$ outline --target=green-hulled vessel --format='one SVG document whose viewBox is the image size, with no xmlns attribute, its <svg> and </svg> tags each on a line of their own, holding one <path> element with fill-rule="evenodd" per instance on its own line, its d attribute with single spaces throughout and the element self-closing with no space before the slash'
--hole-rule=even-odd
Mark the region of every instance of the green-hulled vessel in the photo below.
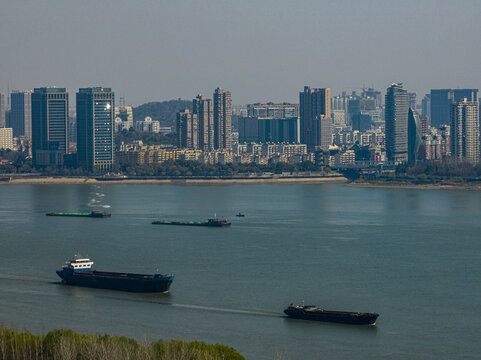
<svg viewBox="0 0 481 360">
<path fill-rule="evenodd" d="M 110 213 L 97 211 L 92 211 L 89 213 L 74 213 L 54 212 L 46 213 L 46 216 L 57 216 L 76 217 L 90 217 L 97 218 L 110 217 L 111 215 Z"/>
</svg>

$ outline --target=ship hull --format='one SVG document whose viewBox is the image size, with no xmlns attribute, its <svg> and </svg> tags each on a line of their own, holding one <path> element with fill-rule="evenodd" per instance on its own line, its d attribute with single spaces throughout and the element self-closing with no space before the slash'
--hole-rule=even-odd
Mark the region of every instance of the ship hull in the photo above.
<svg viewBox="0 0 481 360">
<path fill-rule="evenodd" d="M 318 309 L 290 307 L 284 310 L 284 313 L 291 318 L 306 320 L 346 324 L 357 325 L 375 325 L 376 320 L 379 315 L 375 313 L 343 312 L 345 311 L 327 311 Z"/>
<path fill-rule="evenodd" d="M 170 225 L 189 226 L 193 226 L 214 227 L 226 227 L 231 225 L 231 223 L 211 223 L 191 222 L 173 222 L 159 221 L 155 221 L 151 223 L 157 225 Z"/>
<path fill-rule="evenodd" d="M 109 217 L 112 215 L 108 213 L 47 213 L 46 216 L 52 216 L 71 217 L 81 217 L 100 218 Z"/>
<path fill-rule="evenodd" d="M 144 292 L 148 293 L 159 292 L 168 292 L 174 277 L 173 275 L 154 275 L 132 274 L 104 272 L 97 271 L 79 272 L 75 272 L 65 269 L 57 270 L 57 275 L 61 278 L 63 283 L 70 285 L 86 287 L 107 289 L 132 292 Z"/>
</svg>

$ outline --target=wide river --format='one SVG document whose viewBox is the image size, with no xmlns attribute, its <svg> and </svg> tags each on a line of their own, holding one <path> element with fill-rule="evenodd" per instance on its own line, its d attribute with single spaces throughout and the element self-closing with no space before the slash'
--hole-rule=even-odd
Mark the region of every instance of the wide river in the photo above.
<svg viewBox="0 0 481 360">
<path fill-rule="evenodd" d="M 0 325 L 42 333 L 58 328 L 68 328 L 84 333 L 123 335 L 140 339 L 184 339 L 226 344 L 235 348 L 248 359 L 272 360 L 279 354 L 288 359 L 479 359 L 481 355 L 481 191 L 353 188 L 341 184 L 219 185 L 212 186 L 107 184 L 103 185 L 0 185 Z M 175 279 L 169 294 L 139 294 L 62 285 L 55 272 L 70 257 L 77 253 L 90 257 L 98 270 L 150 273 L 174 273 Z M 353 326 L 286 319 L 282 311 L 290 302 L 312 304 L 328 309 L 380 313 L 376 326 Z M 231 228 L 212 228 L 150 225 L 153 220 L 204 220 L 215 215 L 232 220 Z M 89 211 L 94 209 L 110 211 L 113 217 L 103 219 L 46 217 L 44 213 L 52 211 Z M 233 216 L 240 211 L 246 214 L 243 219 Z"/>
</svg>

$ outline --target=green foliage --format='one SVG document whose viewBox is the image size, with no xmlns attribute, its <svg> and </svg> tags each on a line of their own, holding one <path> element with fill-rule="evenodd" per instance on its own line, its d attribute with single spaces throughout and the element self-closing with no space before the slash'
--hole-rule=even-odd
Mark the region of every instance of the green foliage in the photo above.
<svg viewBox="0 0 481 360">
<path fill-rule="evenodd" d="M 405 174 L 409 176 L 419 176 L 422 174 L 429 176 L 453 178 L 455 177 L 466 178 L 476 178 L 481 177 L 481 165 L 474 165 L 466 162 L 448 161 L 444 161 L 442 162 L 419 162 L 411 166 L 404 165 L 397 168 L 396 171 L 399 174 Z"/>
<path fill-rule="evenodd" d="M 61 329 L 52 331 L 45 336 L 35 336 L 28 332 L 20 332 L 10 329 L 0 328 L 0 359 L 10 360 L 28 360 L 32 359 L 57 360 L 120 360 L 124 359 L 135 360 L 240 360 L 246 359 L 234 349 L 221 344 L 211 345 L 201 342 L 190 342 L 175 340 L 169 341 L 159 340 L 150 344 L 146 342 L 140 343 L 133 339 L 106 335 L 78 334 L 70 330 Z"/>
<path fill-rule="evenodd" d="M 192 101 L 178 99 L 176 100 L 172 100 L 160 102 L 149 102 L 133 108 L 133 113 L 134 121 L 144 120 L 145 116 L 150 116 L 154 120 L 159 121 L 161 126 L 171 126 L 175 123 L 176 117 L 176 113 L 183 110 L 188 109 L 192 112 Z"/>
<path fill-rule="evenodd" d="M 323 169 L 310 162 L 304 162 L 296 165 L 285 163 L 279 163 L 264 165 L 259 165 L 254 163 L 248 164 L 206 164 L 196 161 L 187 161 L 179 160 L 177 161 L 170 161 L 159 164 L 145 165 L 140 165 L 125 163 L 119 165 L 119 171 L 129 176 L 173 176 L 186 177 L 191 176 L 210 177 L 248 176 L 251 174 L 257 174 L 268 173 L 281 174 L 287 172 L 289 173 L 301 171 L 320 171 Z"/>
</svg>

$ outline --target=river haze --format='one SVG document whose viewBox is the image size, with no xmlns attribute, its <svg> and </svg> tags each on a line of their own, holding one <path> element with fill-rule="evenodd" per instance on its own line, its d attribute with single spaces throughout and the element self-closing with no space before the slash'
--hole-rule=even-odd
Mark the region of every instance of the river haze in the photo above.
<svg viewBox="0 0 481 360">
<path fill-rule="evenodd" d="M 58 328 L 70 328 L 79 332 L 106 333 L 137 338 L 198 340 L 232 346 L 249 359 L 272 360 L 277 351 L 292 360 L 309 359 L 479 359 L 481 351 L 479 339 L 481 280 L 481 192 L 472 191 L 356 188 L 340 184 L 222 185 L 213 186 L 105 184 L 99 185 L 0 185 L 0 324 L 39 333 Z M 98 270 L 150 273 L 175 273 L 170 294 L 139 294 L 61 285 L 55 271 L 75 252 L 90 257 Z M 303 302 L 329 309 L 380 313 L 376 326 L 361 327 L 286 319 L 281 312 L 290 303 Z M 195 221 L 205 220 L 215 213 L 232 221 L 230 229 L 150 225 L 156 219 Z M 88 211 L 92 210 L 110 211 L 113 217 L 102 219 L 46 217 L 44 213 L 52 211 Z M 243 218 L 233 216 L 240 211 L 247 215 Z"/>
</svg>

